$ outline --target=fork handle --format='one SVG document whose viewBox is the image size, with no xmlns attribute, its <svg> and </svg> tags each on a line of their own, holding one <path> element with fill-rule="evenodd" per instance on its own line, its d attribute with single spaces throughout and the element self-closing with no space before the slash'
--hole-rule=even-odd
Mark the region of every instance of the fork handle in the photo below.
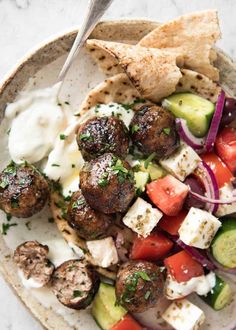
<svg viewBox="0 0 236 330">
<path fill-rule="evenodd" d="M 71 65 L 75 59 L 79 52 L 82 47 L 91 33 L 102 16 L 110 5 L 113 0 L 89 0 L 89 4 L 85 18 L 82 26 L 78 33 L 71 49 L 61 70 L 58 77 L 58 81 L 63 81 Z"/>
</svg>

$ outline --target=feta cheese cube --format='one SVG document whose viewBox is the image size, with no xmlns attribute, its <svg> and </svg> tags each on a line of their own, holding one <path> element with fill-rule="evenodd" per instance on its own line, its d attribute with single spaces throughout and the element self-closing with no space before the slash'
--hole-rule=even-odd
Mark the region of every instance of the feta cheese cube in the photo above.
<svg viewBox="0 0 236 330">
<path fill-rule="evenodd" d="M 199 308 L 190 302 L 186 299 L 181 299 L 183 300 L 176 301 L 172 303 L 162 315 L 162 318 L 168 323 L 175 329 L 178 330 L 198 330 L 205 320 L 205 316 L 203 311 Z"/>
<path fill-rule="evenodd" d="M 225 216 L 226 215 L 231 214 L 236 212 L 236 201 L 235 203 L 229 204 L 220 204 L 218 207 L 216 214 L 219 217 Z M 219 190 L 219 198 L 223 200 L 232 199 L 233 195 L 233 190 L 234 190 L 231 184 L 226 184 L 221 188 Z"/>
<path fill-rule="evenodd" d="M 181 181 L 184 181 L 186 177 L 194 171 L 198 165 L 198 164 L 201 160 L 197 153 L 189 146 L 185 144 L 182 144 L 178 150 L 173 154 L 170 157 L 160 160 L 160 163 L 164 169 L 165 169 Z"/>
<path fill-rule="evenodd" d="M 117 250 L 112 237 L 108 237 L 106 238 L 98 240 L 88 241 L 86 242 L 88 249 L 94 260 L 97 265 L 106 268 L 110 266 L 118 263 L 118 257 Z"/>
<path fill-rule="evenodd" d="M 220 226 L 221 226 L 221 222 L 214 216 L 208 212 L 197 208 L 192 207 L 189 211 L 183 222 L 180 227 L 178 233 L 179 231 L 180 238 L 185 244 L 199 248 L 204 249 L 208 248 L 210 246 L 211 242 Z"/>
<path fill-rule="evenodd" d="M 153 229 L 157 224 L 163 215 L 162 212 L 157 209 L 158 208 L 153 208 L 152 205 L 142 199 L 143 198 L 138 198 L 136 201 L 130 208 L 126 214 L 123 219 L 124 224 L 138 234 L 144 237 L 146 237 L 150 234 Z"/>
<path fill-rule="evenodd" d="M 199 295 L 206 295 L 215 287 L 216 281 L 216 277 L 214 273 L 210 272 L 209 274 L 191 278 L 189 281 L 183 282 L 178 282 L 170 275 L 168 275 L 165 283 L 164 292 L 167 299 L 172 300 L 179 299 L 185 297 L 194 292 L 195 292 Z"/>
</svg>

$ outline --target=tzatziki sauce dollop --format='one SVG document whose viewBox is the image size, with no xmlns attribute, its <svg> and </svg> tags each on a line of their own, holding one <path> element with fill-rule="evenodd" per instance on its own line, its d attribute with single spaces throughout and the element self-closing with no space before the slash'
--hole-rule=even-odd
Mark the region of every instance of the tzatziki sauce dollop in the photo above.
<svg viewBox="0 0 236 330">
<path fill-rule="evenodd" d="M 59 83 L 50 88 L 41 89 L 32 91 L 22 94 L 21 98 L 17 101 L 8 105 L 5 111 L 5 117 L 11 121 L 11 128 L 9 134 L 9 140 L 8 145 L 11 158 L 16 162 L 20 162 L 23 160 L 33 164 L 41 160 L 47 156 L 54 146 L 55 139 L 59 133 L 65 126 L 65 115 L 62 108 L 58 104 L 57 96 L 60 85 Z"/>
</svg>

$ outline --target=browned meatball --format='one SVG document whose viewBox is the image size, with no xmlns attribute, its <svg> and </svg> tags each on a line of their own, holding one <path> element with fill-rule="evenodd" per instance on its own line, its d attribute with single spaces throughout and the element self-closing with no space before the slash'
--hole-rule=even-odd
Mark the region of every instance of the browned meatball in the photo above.
<svg viewBox="0 0 236 330">
<path fill-rule="evenodd" d="M 54 266 L 48 258 L 48 254 L 49 250 L 48 246 L 40 244 L 36 241 L 27 241 L 17 247 L 14 253 L 14 259 L 19 269 L 23 274 L 26 280 L 32 279 L 40 286 L 44 286 L 50 281 L 52 274 L 54 270 Z"/>
<path fill-rule="evenodd" d="M 164 282 L 163 275 L 158 266 L 153 263 L 146 261 L 128 261 L 120 267 L 117 275 L 116 286 L 116 295 L 118 302 L 131 312 L 140 313 L 156 305 L 157 301 L 161 297 L 163 290 Z"/>
<path fill-rule="evenodd" d="M 58 300 L 64 305 L 70 308 L 75 309 L 84 309 L 92 302 L 93 298 L 97 291 L 99 286 L 99 279 L 97 273 L 93 270 L 91 266 L 81 261 L 77 260 L 69 260 L 57 267 L 53 275 L 52 280 L 52 289 Z"/>
<path fill-rule="evenodd" d="M 122 120 L 121 120 L 113 116 L 109 117 L 105 116 L 103 117 L 95 117 L 91 118 L 81 125 L 78 131 L 77 138 L 77 142 L 80 149 L 85 160 L 89 160 L 97 157 L 107 152 L 111 152 L 118 156 L 118 157 L 125 158 L 128 152 L 129 146 L 129 142 L 128 131 Z"/>
<path fill-rule="evenodd" d="M 98 238 L 105 237 L 107 233 L 107 230 L 112 220 L 112 216 L 110 215 L 104 214 L 98 211 L 93 210 L 86 201 L 84 197 L 80 191 L 76 191 L 78 192 L 73 193 L 68 209 L 68 222 L 72 228 L 76 230 L 79 236 L 87 240 L 90 240 Z"/>
<path fill-rule="evenodd" d="M 12 161 L 0 174 L 0 207 L 3 211 L 16 217 L 20 217 L 25 218 L 29 217 L 39 212 L 44 206 L 49 196 L 49 188 L 48 184 L 46 180 L 43 176 L 37 169 L 32 166 L 28 164 L 16 164 Z"/>
<path fill-rule="evenodd" d="M 132 169 L 127 162 L 121 160 L 112 154 L 111 153 L 107 153 L 85 164 L 80 174 L 80 187 L 85 198 L 91 207 L 104 213 L 108 214 L 126 211 L 135 194 L 135 189 Z"/>
<path fill-rule="evenodd" d="M 175 125 L 175 120 L 173 115 L 168 111 L 159 106 L 155 105 L 141 105 L 138 110 L 135 114 L 131 122 L 130 127 L 131 136 L 133 142 L 142 153 L 147 156 L 155 152 L 157 159 L 171 155 L 179 145 L 179 140 Z"/>
</svg>

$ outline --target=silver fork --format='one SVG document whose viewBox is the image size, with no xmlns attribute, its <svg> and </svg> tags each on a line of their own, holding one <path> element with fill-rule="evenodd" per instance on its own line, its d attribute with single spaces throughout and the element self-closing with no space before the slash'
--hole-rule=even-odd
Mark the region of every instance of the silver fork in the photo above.
<svg viewBox="0 0 236 330">
<path fill-rule="evenodd" d="M 93 30 L 100 19 L 112 2 L 114 0 L 89 0 L 89 3 L 86 15 L 82 26 L 77 35 L 72 47 L 64 64 L 59 74 L 58 78 L 58 82 L 63 82 L 67 73 L 69 69 L 79 52 L 82 47 Z"/>
</svg>

